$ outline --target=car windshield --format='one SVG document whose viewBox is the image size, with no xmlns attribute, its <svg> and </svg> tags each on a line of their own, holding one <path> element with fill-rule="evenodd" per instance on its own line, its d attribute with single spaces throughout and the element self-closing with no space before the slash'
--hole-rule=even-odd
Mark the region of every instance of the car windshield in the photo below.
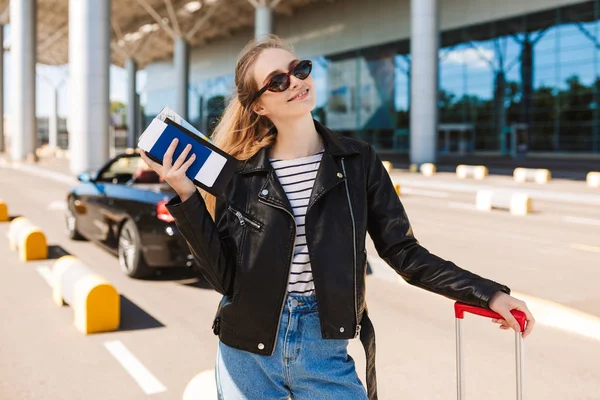
<svg viewBox="0 0 600 400">
<path fill-rule="evenodd" d="M 102 182 L 119 183 L 125 183 L 129 182 L 134 183 L 160 183 L 159 176 L 147 166 L 140 156 L 125 156 L 117 159 L 104 170 L 98 180 Z"/>
</svg>

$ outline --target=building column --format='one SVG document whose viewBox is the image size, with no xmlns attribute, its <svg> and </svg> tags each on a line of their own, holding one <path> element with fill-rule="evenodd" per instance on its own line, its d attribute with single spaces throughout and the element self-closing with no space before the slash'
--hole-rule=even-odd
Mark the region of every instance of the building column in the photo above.
<svg viewBox="0 0 600 400">
<path fill-rule="evenodd" d="M 410 120 L 410 157 L 412 163 L 420 164 L 436 161 L 436 157 L 438 129 L 438 50 L 439 46 L 438 31 L 438 0 L 411 0 L 411 37 L 410 41 L 411 53 L 411 97 Z"/>
<path fill-rule="evenodd" d="M 0 153 L 3 153 L 6 149 L 4 133 L 4 101 L 3 103 L 4 95 L 4 46 L 3 48 L 4 37 L 3 33 L 4 25 L 0 25 Z"/>
<path fill-rule="evenodd" d="M 11 160 L 19 161 L 27 159 L 31 161 L 36 160 L 35 151 L 38 140 L 36 113 L 36 99 L 35 95 L 36 77 L 35 71 L 36 59 L 36 0 L 10 1 L 11 31 L 11 80 L 15 89 L 10 92 L 12 107 L 10 119 L 11 147 Z"/>
<path fill-rule="evenodd" d="M 187 120 L 188 110 L 188 97 L 189 75 L 189 44 L 185 38 L 180 37 L 175 40 L 174 47 L 174 59 L 176 82 L 176 97 L 175 112 L 183 118 Z"/>
<path fill-rule="evenodd" d="M 70 168 L 73 173 L 77 173 L 98 168 L 107 161 L 109 154 L 109 116 L 110 112 L 109 95 L 110 35 L 110 20 L 111 0 L 69 0 L 69 69 L 70 115 L 69 134 Z"/>
<path fill-rule="evenodd" d="M 49 142 L 48 147 L 53 151 L 58 148 L 58 106 L 59 102 L 58 98 L 59 92 L 59 87 L 53 87 L 53 92 L 51 98 L 51 109 L 49 119 Z"/>
<path fill-rule="evenodd" d="M 255 8 L 255 38 L 257 39 L 265 35 L 272 33 L 272 8 L 266 5 L 262 5 Z"/>
<path fill-rule="evenodd" d="M 137 138 L 139 128 L 137 124 L 137 119 L 136 112 L 137 108 L 136 103 L 136 81 L 137 65 L 134 59 L 130 57 L 125 62 L 125 66 L 127 77 L 127 101 L 126 112 L 127 134 L 127 148 L 133 148 L 137 147 L 136 137 Z"/>
<path fill-rule="evenodd" d="M 528 134 L 526 144 L 528 145 L 529 142 L 533 133 L 533 121 L 532 117 L 533 99 L 533 84 L 534 80 L 533 71 L 533 59 L 534 55 L 533 48 L 534 43 L 532 43 L 528 38 L 522 43 L 521 58 L 521 73 L 522 95 L 522 121 L 526 126 L 526 130 Z M 555 150 L 558 150 L 558 139 L 556 136 L 555 141 Z"/>
</svg>

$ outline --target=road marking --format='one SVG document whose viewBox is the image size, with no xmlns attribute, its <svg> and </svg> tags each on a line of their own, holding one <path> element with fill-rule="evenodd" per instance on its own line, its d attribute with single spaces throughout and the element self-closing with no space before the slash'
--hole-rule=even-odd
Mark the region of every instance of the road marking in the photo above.
<svg viewBox="0 0 600 400">
<path fill-rule="evenodd" d="M 49 179 L 65 184 L 72 186 L 77 184 L 78 182 L 77 178 L 64 173 L 56 172 L 44 169 L 43 167 L 32 165 L 16 163 L 11 164 L 6 166 L 6 167 L 25 172 L 36 176 L 45 178 Z"/>
<path fill-rule="evenodd" d="M 447 206 L 451 208 L 460 209 L 475 210 L 475 205 L 470 203 L 454 202 L 449 202 Z"/>
<path fill-rule="evenodd" d="M 125 346 L 121 341 L 120 341 L 116 340 L 116 341 L 105 342 L 104 345 L 107 349 L 123 367 L 147 395 L 165 392 L 167 389 Z"/>
<path fill-rule="evenodd" d="M 194 400 L 198 399 L 207 400 L 217 400 L 217 392 L 215 380 L 215 370 L 207 370 L 196 375 L 186 386 L 183 396 L 183 400 Z"/>
<path fill-rule="evenodd" d="M 582 244 L 576 243 L 571 243 L 569 247 L 575 249 L 590 252 L 600 253 L 600 247 L 596 246 Z"/>
<path fill-rule="evenodd" d="M 552 327 L 564 331 L 576 334 L 600 341 L 600 318 L 596 316 L 547 300 L 515 292 L 511 295 L 526 302 L 528 307 L 534 316 L 537 324 Z"/>
<path fill-rule="evenodd" d="M 65 210 L 66 208 L 66 202 L 64 201 L 52 201 L 48 206 L 48 210 Z"/>
<path fill-rule="evenodd" d="M 568 216 L 564 216 L 560 218 L 565 222 L 581 224 L 589 225 L 593 225 L 600 226 L 600 220 L 596 219 L 578 217 Z"/>
<path fill-rule="evenodd" d="M 431 197 L 438 198 L 448 198 L 449 194 L 445 192 L 434 191 L 418 189 L 401 187 L 401 190 L 403 194 L 411 194 L 421 196 Z"/>
<path fill-rule="evenodd" d="M 53 276 L 50 267 L 43 265 L 45 266 L 38 266 L 36 269 L 37 271 L 47 283 L 50 287 L 53 287 Z"/>
<path fill-rule="evenodd" d="M 558 303 L 517 292 L 512 292 L 512 296 L 525 302 L 535 318 L 536 324 L 553 328 L 567 332 L 583 336 L 600 341 L 600 318 L 596 316 L 562 305 Z M 410 285 L 391 268 L 387 263 L 377 256 L 368 255 L 368 259 L 373 271 L 373 276 L 384 280 L 398 283 L 411 289 L 422 290 L 418 288 Z"/>
</svg>

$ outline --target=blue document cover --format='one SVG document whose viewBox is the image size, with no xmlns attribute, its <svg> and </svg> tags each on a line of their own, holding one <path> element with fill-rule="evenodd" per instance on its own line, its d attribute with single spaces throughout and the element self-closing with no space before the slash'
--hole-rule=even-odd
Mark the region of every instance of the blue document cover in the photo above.
<svg viewBox="0 0 600 400">
<path fill-rule="evenodd" d="M 140 137 L 138 145 L 152 159 L 161 164 L 165 153 L 175 137 L 179 141 L 173 155 L 173 162 L 179 157 L 186 146 L 191 143 L 192 148 L 188 155 L 195 154 L 196 158 L 185 174 L 198 186 L 214 195 L 222 195 L 225 189 L 238 166 L 238 160 L 222 151 L 203 138 L 191 132 L 168 118 L 161 120 L 155 117 Z"/>
</svg>

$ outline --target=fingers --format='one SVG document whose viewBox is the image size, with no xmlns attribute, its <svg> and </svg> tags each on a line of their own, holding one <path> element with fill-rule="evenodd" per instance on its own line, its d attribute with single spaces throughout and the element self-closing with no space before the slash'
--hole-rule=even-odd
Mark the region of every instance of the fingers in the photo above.
<svg viewBox="0 0 600 400">
<path fill-rule="evenodd" d="M 521 307 L 520 305 L 517 309 L 525 313 L 527 322 L 526 325 L 525 329 L 522 335 L 523 338 L 526 338 L 532 331 L 534 327 L 536 321 L 532 314 L 524 302 Z"/>
<path fill-rule="evenodd" d="M 155 171 L 158 172 L 160 171 L 161 165 L 158 163 L 152 160 L 146 155 L 144 150 L 141 150 L 140 153 L 139 153 L 144 162 L 151 168 Z"/>
<path fill-rule="evenodd" d="M 511 327 L 516 332 L 520 332 L 521 330 L 520 326 L 518 322 L 512 314 L 509 309 L 505 309 L 498 313 L 503 317 L 505 321 L 505 325 L 507 325 Z"/>
<path fill-rule="evenodd" d="M 173 154 L 176 148 L 178 143 L 178 139 L 176 137 L 171 143 L 168 148 L 163 157 L 163 165 L 166 169 L 170 169 L 172 165 L 172 160 Z"/>
<path fill-rule="evenodd" d="M 180 170 L 184 173 L 186 172 L 188 168 L 189 168 L 196 158 L 196 154 L 192 154 L 186 162 L 181 166 Z"/>
<path fill-rule="evenodd" d="M 186 145 L 186 146 L 173 165 L 173 169 L 177 170 L 181 167 L 190 151 L 192 147 L 191 144 Z"/>
</svg>

